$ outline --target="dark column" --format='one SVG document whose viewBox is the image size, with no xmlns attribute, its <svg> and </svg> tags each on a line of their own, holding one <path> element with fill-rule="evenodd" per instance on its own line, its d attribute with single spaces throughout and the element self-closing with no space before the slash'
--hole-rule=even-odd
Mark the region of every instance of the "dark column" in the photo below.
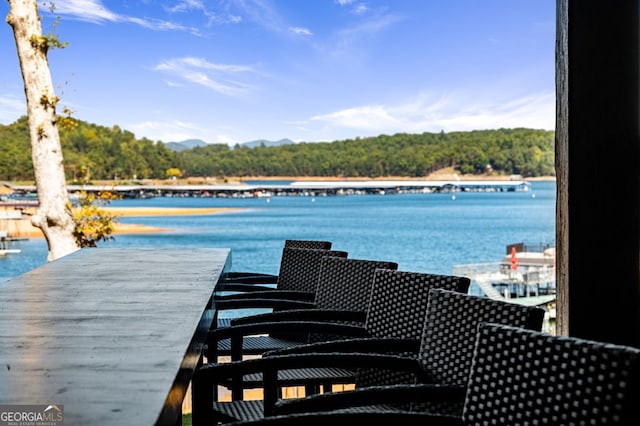
<svg viewBox="0 0 640 426">
<path fill-rule="evenodd" d="M 558 33 L 557 74 L 558 110 L 556 161 L 558 172 L 558 245 L 560 333 L 580 337 L 636 346 L 640 346 L 640 268 L 639 264 L 640 216 L 640 196 L 639 53 L 639 1 L 612 1 L 558 0 Z"/>
</svg>

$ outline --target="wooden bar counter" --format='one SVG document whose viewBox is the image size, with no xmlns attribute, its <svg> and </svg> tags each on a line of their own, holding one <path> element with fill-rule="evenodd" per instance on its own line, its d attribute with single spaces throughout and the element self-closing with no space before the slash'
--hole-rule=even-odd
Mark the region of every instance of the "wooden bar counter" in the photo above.
<svg viewBox="0 0 640 426">
<path fill-rule="evenodd" d="M 0 284 L 0 404 L 47 404 L 64 406 L 64 425 L 180 425 L 182 401 L 200 355 L 206 333 L 213 319 L 212 312 L 206 309 L 210 296 L 222 273 L 231 267 L 231 250 L 224 248 L 204 249 L 86 248 Z"/>
</svg>

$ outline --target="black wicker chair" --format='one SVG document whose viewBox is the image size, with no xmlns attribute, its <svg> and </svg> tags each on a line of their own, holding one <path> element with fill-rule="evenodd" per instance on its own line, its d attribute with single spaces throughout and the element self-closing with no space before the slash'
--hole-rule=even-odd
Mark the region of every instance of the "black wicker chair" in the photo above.
<svg viewBox="0 0 640 426">
<path fill-rule="evenodd" d="M 374 417 L 385 412 L 395 412 L 394 403 L 411 403 L 410 411 L 418 413 L 427 401 L 447 401 L 464 405 L 462 412 L 456 416 L 422 418 L 423 424 L 496 425 L 640 425 L 640 349 L 572 337 L 558 336 L 501 324 L 483 323 L 479 327 L 471 369 L 466 390 L 456 386 L 423 384 L 374 387 L 348 392 L 349 399 L 338 404 L 325 404 L 329 399 L 323 394 L 304 399 L 305 404 L 298 404 L 295 410 L 279 409 L 289 404 L 282 404 L 275 409 L 274 426 L 290 417 L 298 421 L 307 420 L 312 424 L 312 417 L 331 418 L 330 413 L 336 414 L 338 419 L 359 418 L 355 413 L 366 413 Z M 261 421 L 246 421 L 232 424 L 259 425 Z"/>
<path fill-rule="evenodd" d="M 251 291 L 227 295 L 214 295 L 212 307 L 214 308 L 215 322 L 218 328 L 230 326 L 231 321 L 230 317 L 219 318 L 220 312 L 232 310 L 237 312 L 241 309 L 272 309 L 276 311 L 285 309 L 313 307 L 322 257 L 326 256 L 341 257 L 347 257 L 347 252 L 333 250 L 284 247 L 276 287 L 259 290 L 263 286 L 250 285 Z"/>
<path fill-rule="evenodd" d="M 362 325 L 365 320 L 373 282 L 373 276 L 376 269 L 397 269 L 397 263 L 384 261 L 323 256 L 321 262 L 315 300 L 303 309 L 289 309 L 270 313 L 249 316 L 232 320 L 229 327 L 217 328 L 209 332 L 204 353 L 208 363 L 217 362 L 219 356 L 230 356 L 232 361 L 238 361 L 249 355 L 261 355 L 265 352 L 315 341 L 327 340 L 327 333 L 330 321 Z M 307 321 L 325 321 L 324 333 L 309 334 Z M 353 333 L 362 336 L 362 332 L 354 327 Z"/>
<path fill-rule="evenodd" d="M 374 274 L 372 292 L 363 329 L 367 337 L 343 339 L 297 346 L 280 350 L 266 352 L 264 356 L 282 355 L 296 353 L 323 352 L 371 352 L 401 354 L 407 356 L 416 355 L 419 349 L 421 336 L 427 310 L 430 288 L 441 288 L 463 293 L 468 291 L 470 280 L 465 277 L 383 269 L 377 269 Z M 287 370 L 279 372 L 278 381 L 281 387 L 305 386 L 305 395 L 318 393 L 321 388 L 325 391 L 331 391 L 334 384 L 355 384 L 356 373 L 355 369 L 333 368 L 307 368 L 300 370 Z M 262 387 L 262 374 L 244 375 L 242 384 L 244 388 Z"/>
<path fill-rule="evenodd" d="M 301 399 L 278 401 L 280 385 L 280 371 L 313 368 L 357 368 L 356 389 L 398 383 L 441 383 L 455 385 L 463 394 L 470 369 L 478 324 L 486 321 L 499 322 L 539 330 L 542 326 L 544 310 L 441 289 L 431 289 L 423 334 L 418 356 L 403 356 L 375 353 L 339 353 L 333 352 L 280 355 L 226 364 L 204 366 L 195 373 L 193 381 L 193 406 L 194 424 L 207 424 L 215 419 L 223 423 L 231 421 L 257 419 L 267 415 L 296 411 L 295 403 L 301 404 L 300 411 L 310 411 L 304 403 L 309 400 L 316 401 L 313 396 Z M 223 383 L 223 378 L 232 377 L 236 381 L 254 373 L 262 373 L 264 401 L 248 401 L 214 402 L 216 384 Z M 431 408 L 458 414 L 460 407 L 445 405 Z M 319 394 L 317 398 L 337 398 L 353 391 Z M 401 405 L 385 407 L 391 410 L 407 407 Z"/>
<path fill-rule="evenodd" d="M 230 271 L 223 276 L 221 280 L 217 285 L 216 292 L 221 291 L 251 291 L 251 285 L 255 285 L 276 284 L 278 278 L 278 274 L 271 274 L 247 271 Z M 316 240 L 286 239 L 284 243 L 284 248 L 298 248 L 313 249 L 330 250 L 332 247 L 332 242 L 328 241 Z"/>
</svg>

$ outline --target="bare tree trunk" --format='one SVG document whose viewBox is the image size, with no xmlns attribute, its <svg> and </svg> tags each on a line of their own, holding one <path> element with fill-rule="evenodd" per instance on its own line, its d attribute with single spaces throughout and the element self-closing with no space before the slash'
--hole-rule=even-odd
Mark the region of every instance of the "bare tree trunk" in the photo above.
<svg viewBox="0 0 640 426">
<path fill-rule="evenodd" d="M 36 0 L 9 0 L 10 10 L 7 21 L 13 30 L 25 88 L 32 153 L 32 158 L 39 201 L 39 209 L 32 219 L 34 225 L 42 230 L 48 245 L 48 261 L 55 260 L 79 249 L 73 235 L 75 224 L 68 206 L 69 200 L 64 173 L 63 160 L 57 124 L 56 106 L 58 99 L 55 94 L 47 58 L 48 40 L 42 36 L 42 30 Z"/>
</svg>

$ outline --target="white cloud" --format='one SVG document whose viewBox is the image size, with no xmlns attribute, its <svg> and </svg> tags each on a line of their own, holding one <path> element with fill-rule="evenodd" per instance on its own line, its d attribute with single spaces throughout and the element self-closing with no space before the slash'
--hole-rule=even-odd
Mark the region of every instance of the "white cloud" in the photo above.
<svg viewBox="0 0 640 426">
<path fill-rule="evenodd" d="M 131 124 L 127 126 L 127 129 L 133 132 L 137 138 L 145 137 L 153 141 L 172 142 L 178 142 L 190 139 L 201 139 L 207 142 L 217 142 L 214 140 L 209 140 L 209 130 L 205 129 L 194 123 L 176 120 L 169 120 L 167 121 L 148 121 Z"/>
<path fill-rule="evenodd" d="M 194 11 L 201 13 L 205 16 L 210 23 L 224 24 L 231 23 L 235 24 L 241 22 L 241 17 L 234 15 L 222 16 L 213 11 L 209 10 L 206 3 L 200 0 L 181 0 L 173 6 L 164 8 L 170 13 L 186 13 Z"/>
<path fill-rule="evenodd" d="M 369 11 L 369 9 L 364 3 L 360 3 L 355 6 L 352 11 L 356 14 L 359 15 L 361 15 Z"/>
<path fill-rule="evenodd" d="M 123 15 L 113 12 L 105 7 L 100 0 L 68 0 L 54 2 L 54 15 L 65 15 L 75 19 L 96 24 L 101 24 L 110 22 L 117 23 L 132 23 L 148 29 L 164 31 L 170 30 L 175 31 L 185 31 L 196 35 L 200 33 L 199 29 L 192 27 L 188 27 L 172 22 L 164 20 L 152 18 L 140 18 Z M 43 6 L 42 11 L 49 11 L 48 7 Z"/>
<path fill-rule="evenodd" d="M 99 23 L 106 21 L 116 22 L 122 19 L 120 16 L 110 11 L 103 6 L 101 1 L 95 0 L 68 0 L 66 1 L 56 1 L 54 4 L 54 13 L 62 15 L 71 15 L 79 19 L 95 23 Z M 43 8 L 48 10 L 48 6 Z"/>
<path fill-rule="evenodd" d="M 351 9 L 351 12 L 357 15 L 361 15 L 369 11 L 370 9 L 365 3 L 361 2 L 356 3 L 356 0 L 336 0 L 336 3 L 343 7 L 354 5 Z"/>
<path fill-rule="evenodd" d="M 311 117 L 311 119 L 317 121 L 323 121 L 334 126 L 344 127 L 357 129 L 361 129 L 367 132 L 372 131 L 383 131 L 390 128 L 398 128 L 401 124 L 397 118 L 393 117 L 392 112 L 382 106 L 365 106 L 341 110 L 329 114 Z"/>
<path fill-rule="evenodd" d="M 191 139 L 199 139 L 207 143 L 234 145 L 245 141 L 221 132 L 226 129 L 213 129 L 210 127 L 206 127 L 198 123 L 176 120 L 169 120 L 165 121 L 146 121 L 128 125 L 126 129 L 134 133 L 137 139 L 146 138 L 153 141 L 161 141 L 165 143 L 172 142 L 179 142 Z"/>
<path fill-rule="evenodd" d="M 288 27 L 284 23 L 278 11 L 271 2 L 259 0 L 242 0 L 234 3 L 234 6 L 239 8 L 249 21 L 251 21 L 266 29 L 275 33 L 281 33 Z"/>
<path fill-rule="evenodd" d="M 202 1 L 198 0 L 181 0 L 171 7 L 166 8 L 171 12 L 183 12 L 191 10 L 204 10 L 205 7 Z"/>
<path fill-rule="evenodd" d="M 439 120 L 443 129 L 462 130 L 509 128 L 522 127 L 551 130 L 555 129 L 555 95 L 550 93 L 543 93 L 517 98 L 501 104 L 478 105 L 461 110 L 458 114 L 451 114 Z"/>
<path fill-rule="evenodd" d="M 339 30 L 334 33 L 332 39 L 318 45 L 326 54 L 339 59 L 352 61 L 356 60 L 362 56 L 364 52 L 367 52 L 375 48 L 377 37 L 380 37 L 382 33 L 402 21 L 404 17 L 392 14 L 380 14 L 367 19 L 359 21 Z"/>
<path fill-rule="evenodd" d="M 473 103 L 471 97 L 450 95 L 437 98 L 424 95 L 400 105 L 374 105 L 349 108 L 327 114 L 314 116 L 311 120 L 325 123 L 325 125 L 353 129 L 365 134 L 378 133 L 395 133 L 399 132 L 418 133 L 429 131 L 460 131 L 486 129 L 522 127 L 553 130 L 555 126 L 555 95 L 550 93 L 541 93 L 513 99 L 502 103 L 495 102 Z"/>
<path fill-rule="evenodd" d="M 290 27 L 289 30 L 295 34 L 309 36 L 313 35 L 313 34 L 310 30 L 306 28 L 296 27 Z"/>
<path fill-rule="evenodd" d="M 205 59 L 193 57 L 185 57 L 183 58 L 176 58 L 167 60 L 157 65 L 154 69 L 168 74 L 175 79 L 205 87 L 219 93 L 232 97 L 243 96 L 255 90 L 254 86 L 237 80 L 239 74 L 255 72 L 252 67 L 240 65 L 218 64 L 206 61 Z M 170 85 L 178 86 L 177 82 L 171 82 Z"/>
</svg>

